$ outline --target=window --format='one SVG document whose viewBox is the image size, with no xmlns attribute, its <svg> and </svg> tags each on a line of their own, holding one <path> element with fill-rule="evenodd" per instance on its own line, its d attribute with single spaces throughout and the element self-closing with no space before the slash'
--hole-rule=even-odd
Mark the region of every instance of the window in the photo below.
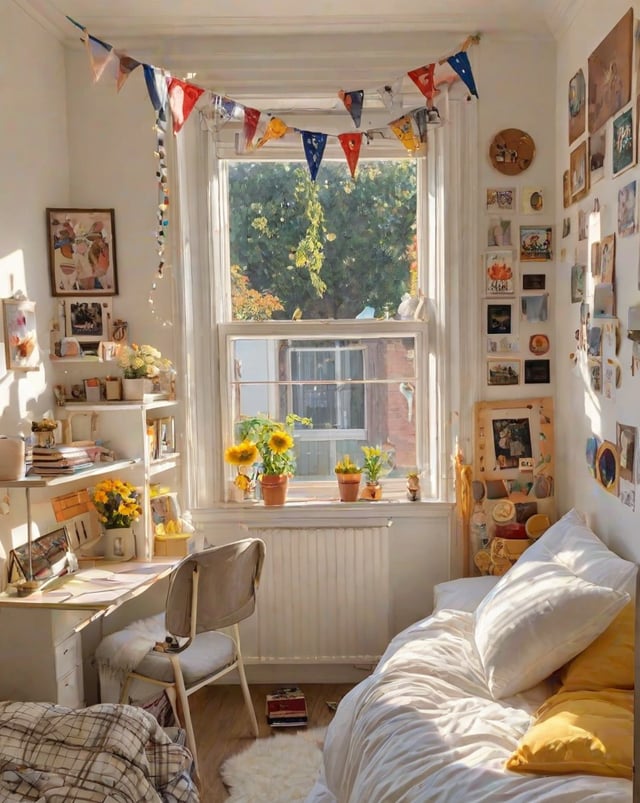
<svg viewBox="0 0 640 803">
<path fill-rule="evenodd" d="M 418 288 L 417 213 L 420 159 L 382 159 L 360 164 L 356 181 L 351 179 L 346 164 L 324 161 L 316 183 L 309 181 L 307 164 L 296 162 L 250 162 L 223 160 L 221 166 L 228 185 L 229 211 L 230 321 L 221 326 L 220 352 L 226 372 L 223 384 L 228 390 L 224 427 L 231 441 L 234 425 L 243 417 L 264 413 L 280 421 L 290 412 L 313 420 L 313 428 L 300 427 L 295 433 L 297 471 L 290 485 L 302 495 L 335 496 L 334 464 L 346 453 L 358 462 L 363 444 L 385 446 L 394 458 L 388 483 L 395 477 L 404 490 L 405 475 L 426 461 L 426 434 L 422 410 L 426 397 L 426 325 L 413 317 Z"/>
</svg>

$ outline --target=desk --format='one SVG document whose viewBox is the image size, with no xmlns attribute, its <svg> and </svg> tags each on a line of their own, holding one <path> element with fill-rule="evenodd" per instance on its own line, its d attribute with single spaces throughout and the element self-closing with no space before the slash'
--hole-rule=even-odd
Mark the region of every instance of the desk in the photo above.
<svg viewBox="0 0 640 803">
<path fill-rule="evenodd" d="M 85 703 L 82 639 L 81 632 L 92 622 L 103 619 L 125 604 L 148 591 L 171 572 L 179 559 L 132 561 L 105 565 L 99 568 L 86 569 L 64 576 L 55 587 L 36 592 L 26 597 L 20 597 L 12 590 L 0 594 L 0 639 L 4 649 L 0 670 L 0 699 L 12 699 L 28 701 L 48 701 L 72 707 L 82 707 Z M 92 653 L 83 657 L 90 664 Z M 142 618 L 134 613 L 132 618 Z"/>
</svg>

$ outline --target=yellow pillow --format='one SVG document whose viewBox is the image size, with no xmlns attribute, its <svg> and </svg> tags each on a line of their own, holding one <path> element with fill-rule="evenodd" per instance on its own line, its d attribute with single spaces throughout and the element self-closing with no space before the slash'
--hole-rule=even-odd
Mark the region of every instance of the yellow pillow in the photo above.
<svg viewBox="0 0 640 803">
<path fill-rule="evenodd" d="M 560 680 L 562 684 L 562 691 L 579 690 L 595 690 L 607 688 L 634 689 L 634 652 L 635 602 L 631 602 L 621 611 L 608 628 L 583 651 L 563 667 L 560 673 Z"/>
<path fill-rule="evenodd" d="M 538 711 L 536 721 L 521 739 L 516 750 L 507 761 L 506 768 L 517 772 L 555 774 L 581 773 L 628 778 L 632 778 L 633 748 L 633 691 L 607 689 L 599 691 L 568 692 L 560 691 L 547 700 Z"/>
</svg>

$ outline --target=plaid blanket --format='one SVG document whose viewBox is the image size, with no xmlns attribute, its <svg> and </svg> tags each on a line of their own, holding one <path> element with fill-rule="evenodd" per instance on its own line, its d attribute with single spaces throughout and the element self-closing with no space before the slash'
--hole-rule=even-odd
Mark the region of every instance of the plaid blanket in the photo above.
<svg viewBox="0 0 640 803">
<path fill-rule="evenodd" d="M 74 801 L 85 803 L 144 803 L 154 801 L 197 803 L 199 795 L 190 775 L 191 757 L 186 748 L 173 743 L 151 714 L 139 708 L 127 705 L 101 704 L 77 710 L 46 703 L 0 702 L 0 803 L 16 803 L 20 801 L 37 801 L 41 803 L 67 803 Z"/>
</svg>

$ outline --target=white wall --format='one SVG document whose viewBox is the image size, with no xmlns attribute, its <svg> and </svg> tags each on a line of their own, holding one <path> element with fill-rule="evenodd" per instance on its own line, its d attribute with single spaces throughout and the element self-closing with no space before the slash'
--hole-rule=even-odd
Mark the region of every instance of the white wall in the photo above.
<svg viewBox="0 0 640 803">
<path fill-rule="evenodd" d="M 617 310 L 622 338 L 618 359 L 622 370 L 622 384 L 611 401 L 590 390 L 581 369 L 575 368 L 568 357 L 577 345 L 573 334 L 579 325 L 579 304 L 570 301 L 570 270 L 578 244 L 577 209 L 592 210 L 595 197 L 599 199 L 602 213 L 602 234 L 606 235 L 617 230 L 617 192 L 629 181 L 640 178 L 640 169 L 634 167 L 611 179 L 611 119 L 607 123 L 607 158 L 605 162 L 605 178 L 594 186 L 587 197 L 566 210 L 562 209 L 562 173 L 569 168 L 569 153 L 585 136 L 568 145 L 568 83 L 580 67 L 588 77 L 588 56 L 632 5 L 637 19 L 639 4 L 621 0 L 612 0 L 605 4 L 592 0 L 584 0 L 570 27 L 558 43 L 556 87 L 556 163 L 555 167 L 556 229 L 561 232 L 563 215 L 571 218 L 571 234 L 560 243 L 566 250 L 566 259 L 558 263 L 557 273 L 556 346 L 557 407 L 556 426 L 559 506 L 562 513 L 573 505 L 586 513 L 593 528 L 617 550 L 636 561 L 640 558 L 640 542 L 638 538 L 639 515 L 598 485 L 588 472 L 585 457 L 586 439 L 593 433 L 604 439 L 616 442 L 616 422 L 636 426 L 640 425 L 640 376 L 631 376 L 631 342 L 626 338 L 628 306 L 640 302 L 638 286 L 638 234 L 624 238 L 616 237 L 616 270 Z M 638 87 L 635 54 L 631 104 L 635 108 Z"/>
</svg>

